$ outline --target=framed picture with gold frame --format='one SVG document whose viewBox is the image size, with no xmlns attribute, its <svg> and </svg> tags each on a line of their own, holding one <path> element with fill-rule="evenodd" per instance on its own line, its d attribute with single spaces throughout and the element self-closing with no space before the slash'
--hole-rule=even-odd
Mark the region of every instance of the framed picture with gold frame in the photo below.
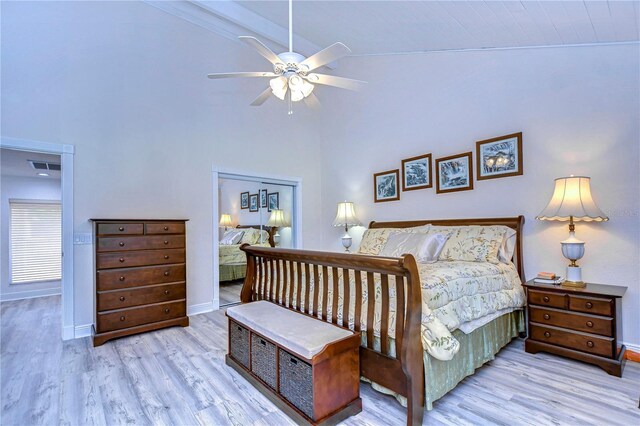
<svg viewBox="0 0 640 426">
<path fill-rule="evenodd" d="M 522 175 L 523 171 L 522 138 L 521 132 L 476 142 L 476 160 L 477 180 L 482 180 L 499 178 Z"/>
<path fill-rule="evenodd" d="M 399 182 L 399 169 L 398 169 L 377 173 L 373 175 L 374 185 L 374 202 L 380 202 L 394 201 L 400 199 Z"/>
<path fill-rule="evenodd" d="M 432 179 L 432 154 L 426 154 L 419 156 L 413 157 L 402 160 L 402 190 L 406 191 L 432 188 L 433 184 Z"/>
</svg>

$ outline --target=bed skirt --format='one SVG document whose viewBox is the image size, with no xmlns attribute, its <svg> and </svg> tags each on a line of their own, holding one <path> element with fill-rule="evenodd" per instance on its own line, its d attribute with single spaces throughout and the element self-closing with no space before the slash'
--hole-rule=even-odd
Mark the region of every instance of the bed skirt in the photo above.
<svg viewBox="0 0 640 426">
<path fill-rule="evenodd" d="M 231 281 L 235 280 L 244 279 L 246 275 L 246 262 L 241 264 L 229 264 L 219 265 L 219 282 Z"/>
<path fill-rule="evenodd" d="M 464 378 L 473 374 L 475 370 L 487 362 L 493 360 L 500 349 L 507 345 L 512 339 L 525 330 L 524 314 L 522 310 L 517 310 L 501 316 L 468 334 L 456 329 L 452 334 L 460 343 L 460 349 L 453 359 L 448 361 L 440 361 L 423 351 L 423 357 L 425 369 L 425 381 L 426 385 L 425 398 L 425 410 L 432 410 L 434 402 L 442 397 L 457 386 Z M 383 393 L 393 395 L 402 405 L 406 406 L 406 398 L 391 391 L 375 383 L 371 383 L 373 388 Z"/>
</svg>

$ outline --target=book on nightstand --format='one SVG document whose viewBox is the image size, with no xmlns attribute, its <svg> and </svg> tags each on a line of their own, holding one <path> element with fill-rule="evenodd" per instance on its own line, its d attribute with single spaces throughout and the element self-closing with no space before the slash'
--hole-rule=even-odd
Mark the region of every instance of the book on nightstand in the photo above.
<svg viewBox="0 0 640 426">
<path fill-rule="evenodd" d="M 556 278 L 554 279 L 548 279 L 535 277 L 533 281 L 536 283 L 545 284 L 549 284 L 558 285 L 564 282 L 564 278 L 560 276 L 556 276 Z"/>
</svg>

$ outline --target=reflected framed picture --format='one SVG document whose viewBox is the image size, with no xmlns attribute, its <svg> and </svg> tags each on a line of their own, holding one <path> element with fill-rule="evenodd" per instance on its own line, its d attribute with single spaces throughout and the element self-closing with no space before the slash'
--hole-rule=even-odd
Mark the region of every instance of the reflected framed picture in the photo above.
<svg viewBox="0 0 640 426">
<path fill-rule="evenodd" d="M 522 134 L 521 132 L 476 142 L 476 159 L 477 179 L 482 180 L 514 176 L 523 175 Z"/>
<path fill-rule="evenodd" d="M 430 153 L 423 155 L 402 160 L 402 190 L 405 191 L 415 190 L 431 188 L 433 186 L 432 181 L 432 157 Z"/>
<path fill-rule="evenodd" d="M 241 209 L 248 209 L 249 207 L 249 192 L 242 192 L 240 195 L 241 202 L 240 203 Z"/>
<path fill-rule="evenodd" d="M 273 193 L 269 193 L 268 196 L 268 211 L 270 212 L 275 209 L 279 209 L 279 194 L 280 193 L 277 192 Z"/>
<path fill-rule="evenodd" d="M 258 194 L 253 194 L 249 195 L 249 211 L 252 212 L 257 212 L 259 209 L 259 203 Z"/>
<path fill-rule="evenodd" d="M 265 208 L 268 206 L 267 203 L 267 189 L 262 189 L 259 191 L 260 197 L 260 208 Z"/>
<path fill-rule="evenodd" d="M 436 159 L 436 193 L 443 193 L 468 190 L 473 190 L 473 175 L 472 152 L 468 152 L 462 154 Z"/>
<path fill-rule="evenodd" d="M 399 169 L 387 171 L 374 174 L 373 178 L 374 182 L 374 202 L 380 202 L 394 201 L 400 199 L 399 184 Z"/>
</svg>

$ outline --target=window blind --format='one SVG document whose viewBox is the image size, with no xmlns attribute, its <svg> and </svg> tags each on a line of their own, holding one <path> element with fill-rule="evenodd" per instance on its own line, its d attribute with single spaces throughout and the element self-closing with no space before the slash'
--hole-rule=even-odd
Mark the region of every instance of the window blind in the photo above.
<svg viewBox="0 0 640 426">
<path fill-rule="evenodd" d="M 10 242 L 11 284 L 61 280 L 61 204 L 51 202 L 43 203 L 16 201 L 10 200 Z"/>
</svg>

